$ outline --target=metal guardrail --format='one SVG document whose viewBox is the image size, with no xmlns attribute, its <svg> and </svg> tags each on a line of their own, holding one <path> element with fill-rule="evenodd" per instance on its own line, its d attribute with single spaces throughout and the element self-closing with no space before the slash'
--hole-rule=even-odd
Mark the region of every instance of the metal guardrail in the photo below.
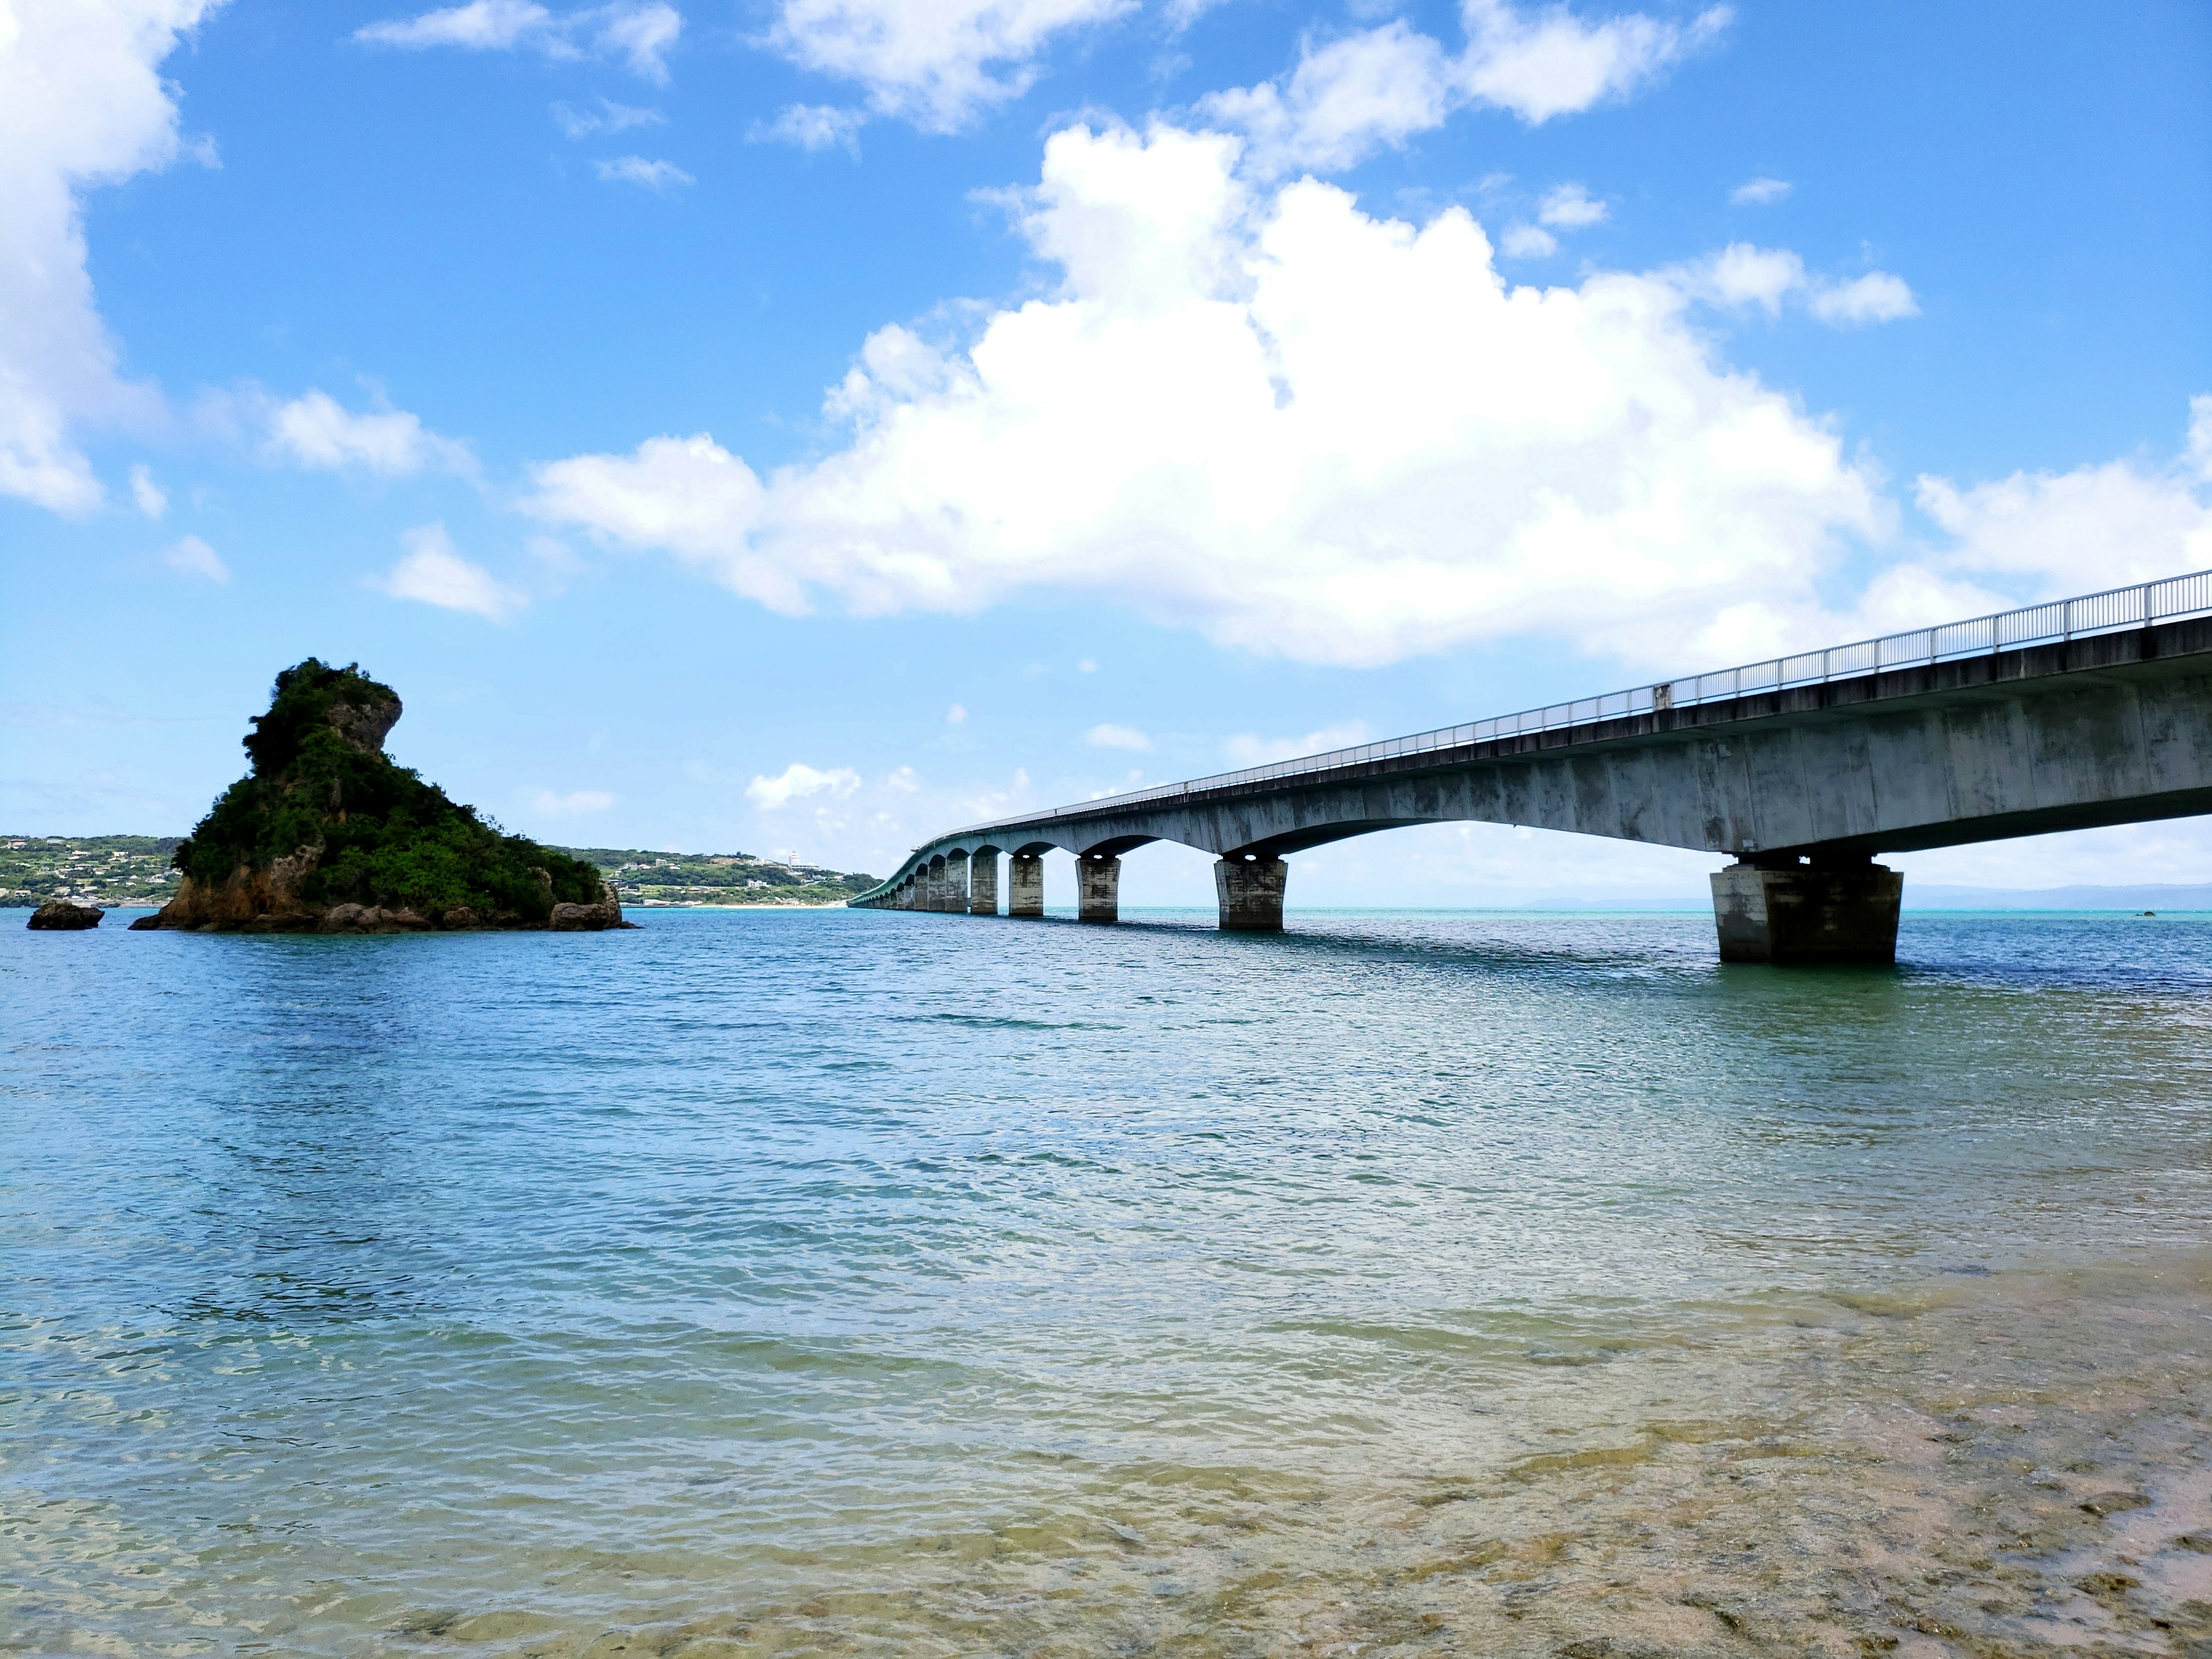
<svg viewBox="0 0 2212 1659">
<path fill-rule="evenodd" d="M 937 839 L 988 830 L 1000 822 L 1024 824 L 1083 817 L 1238 785 L 1267 781 L 1638 714 L 1732 699 L 1750 693 L 1859 678 L 1891 669 L 1948 660 L 2149 625 L 2154 623 L 2212 612 L 2212 569 L 1692 676 L 1435 730 L 1092 799 L 1018 818 L 963 827 Z"/>
</svg>

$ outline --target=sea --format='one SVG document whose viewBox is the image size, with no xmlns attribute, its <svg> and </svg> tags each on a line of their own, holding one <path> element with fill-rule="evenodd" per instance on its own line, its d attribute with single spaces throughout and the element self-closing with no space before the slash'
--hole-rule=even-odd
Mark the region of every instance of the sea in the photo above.
<svg viewBox="0 0 2212 1659">
<path fill-rule="evenodd" d="M 2212 917 L 1907 914 L 1895 969 L 1720 965 L 1708 915 L 1296 911 L 1280 937 L 1222 934 L 1201 912 L 1139 912 L 1119 926 L 848 910 L 640 911 L 625 933 L 253 938 L 0 927 L 0 1653 L 514 1656 L 1465 1654 L 1629 1659 L 1680 1655 L 2212 1655 Z"/>
</svg>

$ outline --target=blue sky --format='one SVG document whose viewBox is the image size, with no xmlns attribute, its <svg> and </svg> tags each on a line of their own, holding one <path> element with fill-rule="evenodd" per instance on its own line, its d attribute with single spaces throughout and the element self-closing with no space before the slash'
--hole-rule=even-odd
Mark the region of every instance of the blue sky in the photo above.
<svg viewBox="0 0 2212 1659">
<path fill-rule="evenodd" d="M 1543 7 L 1031 0 L 283 6 L 252 0 L 0 4 L 0 825 L 28 832 L 180 831 L 242 765 L 236 740 L 276 669 L 307 653 L 363 663 L 407 699 L 393 752 L 513 827 L 565 842 L 772 850 L 880 872 L 924 836 L 989 813 L 1460 719 L 2212 562 L 2212 12 L 2201 6 Z M 1302 857 L 1294 902 L 1483 902 L 1696 893 L 1711 859 L 1472 825 L 1394 834 Z M 2212 837 L 2195 821 L 1900 859 L 1916 878 L 1991 884 L 2212 879 Z M 1206 860 L 1155 848 L 1127 861 L 1131 902 L 1205 897 Z"/>
</svg>

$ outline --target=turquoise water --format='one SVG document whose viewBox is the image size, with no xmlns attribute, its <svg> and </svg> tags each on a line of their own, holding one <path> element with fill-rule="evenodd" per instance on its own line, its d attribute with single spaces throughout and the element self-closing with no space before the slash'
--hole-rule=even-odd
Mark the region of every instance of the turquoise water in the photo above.
<svg viewBox="0 0 2212 1659">
<path fill-rule="evenodd" d="M 1705 916 L 1331 913 L 1253 939 L 1168 912 L 1114 929 L 877 912 L 644 912 L 629 933 L 307 939 L 0 932 L 0 1589 L 9 1651 L 360 1653 L 1406 1651 L 1706 1650 L 1767 1619 L 1791 1651 L 1916 1636 L 1902 1606 L 2029 1650 L 2068 1631 L 2122 1640 L 2142 1606 L 2187 1636 L 2205 1474 L 2212 1321 L 2212 920 L 1907 915 L 1897 971 L 1722 968 Z M 2128 1555 L 2134 1589 L 2080 1591 L 2098 1550 Z M 1929 1588 L 1927 1559 L 1955 1557 L 1996 1589 Z M 1893 1571 L 1859 1543 L 1913 1539 Z"/>
</svg>

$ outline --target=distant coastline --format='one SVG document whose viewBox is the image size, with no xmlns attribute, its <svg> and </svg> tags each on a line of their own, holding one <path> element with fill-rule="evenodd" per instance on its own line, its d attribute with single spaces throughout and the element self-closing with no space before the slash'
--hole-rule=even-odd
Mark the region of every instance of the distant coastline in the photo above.
<svg viewBox="0 0 2212 1659">
<path fill-rule="evenodd" d="M 599 866 L 626 906 L 777 908 L 836 907 L 875 884 L 877 877 L 741 853 L 699 854 L 646 849 L 562 848 L 552 848 Z M 159 907 L 175 896 L 179 873 L 168 866 L 179 836 L 0 835 L 0 908 L 32 908 L 52 896 L 75 897 L 105 908 Z"/>
</svg>

